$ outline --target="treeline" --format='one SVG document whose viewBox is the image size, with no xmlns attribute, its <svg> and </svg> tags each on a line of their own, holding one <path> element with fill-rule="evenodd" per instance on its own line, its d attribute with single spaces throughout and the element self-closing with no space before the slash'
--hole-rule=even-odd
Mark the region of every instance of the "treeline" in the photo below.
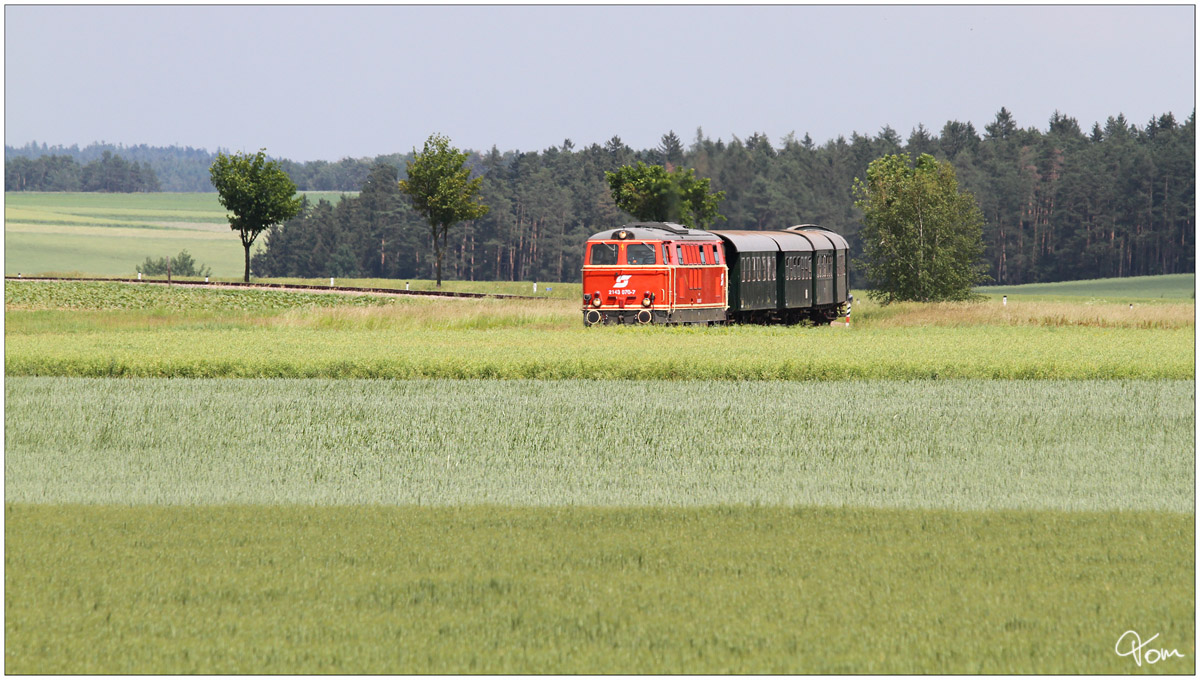
<svg viewBox="0 0 1200 680">
<path fill-rule="evenodd" d="M 403 169 L 408 161 L 414 157 L 410 154 L 388 154 L 377 156 L 373 159 L 363 158 L 357 159 L 347 158 L 334 162 L 320 160 L 301 163 L 285 159 L 279 161 L 280 167 L 286 172 L 301 191 L 358 191 L 366 182 L 372 167 L 377 164 L 391 165 Z"/>
<path fill-rule="evenodd" d="M 905 139 L 888 126 L 875 136 L 854 134 L 819 144 L 790 135 L 777 147 L 764 135 L 713 141 L 699 129 L 689 146 L 669 132 L 657 148 L 635 152 L 618 138 L 577 150 L 571 142 L 539 152 L 473 154 L 474 170 L 484 176 L 483 199 L 492 208 L 487 217 L 455 227 L 445 262 L 450 278 L 578 281 L 584 238 L 632 219 L 615 208 L 603 173 L 637 161 L 692 167 L 726 195 L 717 229 L 771 229 L 802 223 L 822 224 L 848 236 L 854 256 L 861 257 L 860 217 L 850 192 L 855 177 L 863 177 L 870 161 L 891 153 L 929 153 L 954 164 L 962 188 L 973 193 L 985 216 L 986 259 L 993 282 L 1008 284 L 1194 271 L 1195 207 L 1194 183 L 1195 115 L 1180 124 L 1168 113 L 1139 128 L 1118 115 L 1084 133 L 1074 119 L 1055 113 L 1046 131 L 1018 127 L 1011 113 L 1003 108 L 981 133 L 969 122 L 948 121 L 937 134 L 919 126 Z M 267 235 L 267 251 L 251 264 L 261 276 L 364 276 L 393 278 L 432 277 L 432 245 L 427 228 L 394 187 L 399 165 L 380 163 L 368 170 L 362 196 L 308 206 L 299 218 Z"/>
<path fill-rule="evenodd" d="M 157 176 L 148 164 L 127 160 L 105 150 L 100 158 L 81 166 L 75 159 L 64 155 L 52 155 L 35 158 L 19 157 L 6 162 L 5 187 L 11 191 L 73 191 L 96 192 L 156 192 L 161 190 Z"/>
<path fill-rule="evenodd" d="M 190 147 L 156 147 L 145 145 L 128 146 L 99 143 L 86 146 L 49 146 L 44 143 L 32 142 L 20 147 L 5 146 L 6 191 L 90 191 L 85 188 L 60 188 L 56 186 L 37 188 L 20 183 L 21 178 L 30 174 L 25 170 L 31 170 L 36 178 L 36 168 L 30 168 L 29 161 L 44 161 L 49 157 L 64 157 L 82 165 L 101 159 L 106 153 L 150 167 L 159 181 L 160 190 L 168 192 L 214 192 L 208 171 L 218 153 Z M 281 159 L 280 163 L 302 191 L 357 191 L 375 162 L 391 163 L 402 168 L 411 155 L 389 154 L 370 159 L 345 159 L 335 162 L 319 160 L 302 163 Z"/>
<path fill-rule="evenodd" d="M 1055 113 L 1046 132 L 1018 127 L 1009 111 L 1002 109 L 980 138 L 970 127 L 948 123 L 940 136 L 927 139 L 915 131 L 905 147 L 910 150 L 933 149 L 956 166 L 961 186 L 974 193 L 985 215 L 986 258 L 993 281 L 1004 284 L 1195 272 L 1195 111 L 1181 124 L 1168 112 L 1139 128 L 1118 115 L 1084 133 L 1075 119 Z"/>
<path fill-rule="evenodd" d="M 888 126 L 874 136 L 855 133 L 818 145 L 808 136 L 788 135 L 775 145 L 763 134 L 714 141 L 698 129 L 689 144 L 670 131 L 655 149 L 633 150 L 618 137 L 578 149 L 570 140 L 540 152 L 474 152 L 469 163 L 484 177 L 483 198 L 492 211 L 482 219 L 456 226 L 445 261 L 447 276 L 460 279 L 578 281 L 582 241 L 591 234 L 631 219 L 614 206 L 603 173 L 637 161 L 690 167 L 727 196 L 718 209 L 725 218 L 714 229 L 768 229 L 803 223 L 821 224 L 848 236 L 855 257 L 861 257 L 860 212 L 853 204 L 852 187 L 873 159 L 893 153 L 928 153 L 954 164 L 961 188 L 974 194 L 984 214 L 985 256 L 993 282 L 1006 284 L 1195 271 L 1195 112 L 1181 123 L 1169 112 L 1138 127 L 1119 115 L 1085 132 L 1074 118 L 1055 113 L 1045 130 L 1020 127 L 1005 108 L 980 131 L 970 122 L 948 121 L 937 132 L 918 125 L 906 138 Z M 433 261 L 429 230 L 393 185 L 412 155 L 394 154 L 370 158 L 281 164 L 302 191 L 363 191 L 363 195 L 338 202 L 309 204 L 298 218 L 267 234 L 268 250 L 251 264 L 256 275 L 321 276 L 432 277 Z M 201 179 L 189 188 L 177 188 L 158 169 L 164 190 L 211 191 L 207 172 L 213 157 L 200 152 L 190 156 Z"/>
<path fill-rule="evenodd" d="M 6 191 L 92 191 L 87 188 L 37 188 L 20 183 L 22 169 L 36 170 L 25 163 L 40 160 L 48 156 L 65 157 L 82 166 L 101 160 L 107 155 L 120 158 L 150 169 L 159 183 L 155 191 L 178 192 L 213 192 L 208 170 L 215 158 L 215 153 L 189 147 L 153 147 L 145 145 L 128 146 L 98 143 L 81 148 L 77 145 L 65 146 L 49 146 L 44 143 L 32 142 L 20 147 L 5 146 Z"/>
</svg>

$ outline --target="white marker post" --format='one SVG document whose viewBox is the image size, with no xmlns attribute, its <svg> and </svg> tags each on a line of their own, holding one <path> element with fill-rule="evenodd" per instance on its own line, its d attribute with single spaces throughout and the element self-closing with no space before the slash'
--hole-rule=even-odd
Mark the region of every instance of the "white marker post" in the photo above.
<svg viewBox="0 0 1200 680">
<path fill-rule="evenodd" d="M 1007 304 L 1007 295 L 1003 295 L 1002 298 L 1003 306 L 1006 306 Z"/>
<path fill-rule="evenodd" d="M 329 286 L 332 287 L 334 286 L 334 278 L 332 277 L 331 276 Z"/>
</svg>

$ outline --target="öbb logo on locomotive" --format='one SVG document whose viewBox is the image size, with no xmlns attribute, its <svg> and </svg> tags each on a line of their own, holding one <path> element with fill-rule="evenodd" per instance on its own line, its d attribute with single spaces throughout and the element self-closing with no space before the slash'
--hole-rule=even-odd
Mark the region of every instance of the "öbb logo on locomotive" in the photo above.
<svg viewBox="0 0 1200 680">
<path fill-rule="evenodd" d="M 583 320 L 585 325 L 637 323 L 646 324 L 827 323 L 845 314 L 849 303 L 848 243 L 840 234 L 810 223 L 775 231 L 699 230 L 668 222 L 639 222 L 594 234 L 586 241 L 583 262 Z"/>
<path fill-rule="evenodd" d="M 629 284 L 632 274 L 617 275 L 610 293 L 617 295 L 623 295 L 621 294 L 631 295 L 635 293 L 626 291 L 625 289 Z"/>
</svg>

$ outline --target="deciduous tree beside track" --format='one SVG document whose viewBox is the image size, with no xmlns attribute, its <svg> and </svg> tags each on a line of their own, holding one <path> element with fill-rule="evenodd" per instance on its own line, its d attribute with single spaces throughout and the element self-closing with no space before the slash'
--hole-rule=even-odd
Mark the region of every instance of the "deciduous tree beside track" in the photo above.
<svg viewBox="0 0 1200 680">
<path fill-rule="evenodd" d="M 299 212 L 302 199 L 295 197 L 296 186 L 275 161 L 266 161 L 265 149 L 261 149 L 253 156 L 242 153 L 227 155 L 220 152 L 210 169 L 212 183 L 218 192 L 221 204 L 233 213 L 229 218 L 231 229 L 239 233 L 245 253 L 244 282 L 250 282 L 250 248 L 259 233 L 271 226 L 289 220 Z"/>
</svg>

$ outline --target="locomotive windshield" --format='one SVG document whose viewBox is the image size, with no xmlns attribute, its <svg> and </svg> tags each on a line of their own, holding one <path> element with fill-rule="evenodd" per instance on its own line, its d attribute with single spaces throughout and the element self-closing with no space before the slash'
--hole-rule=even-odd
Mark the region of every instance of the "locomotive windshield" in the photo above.
<svg viewBox="0 0 1200 680">
<path fill-rule="evenodd" d="M 626 259 L 628 265 L 651 265 L 656 264 L 656 255 L 654 247 L 649 244 L 632 243 L 627 245 Z"/>
<path fill-rule="evenodd" d="M 618 263 L 618 244 L 593 243 L 591 247 L 590 265 L 614 265 Z"/>
</svg>

